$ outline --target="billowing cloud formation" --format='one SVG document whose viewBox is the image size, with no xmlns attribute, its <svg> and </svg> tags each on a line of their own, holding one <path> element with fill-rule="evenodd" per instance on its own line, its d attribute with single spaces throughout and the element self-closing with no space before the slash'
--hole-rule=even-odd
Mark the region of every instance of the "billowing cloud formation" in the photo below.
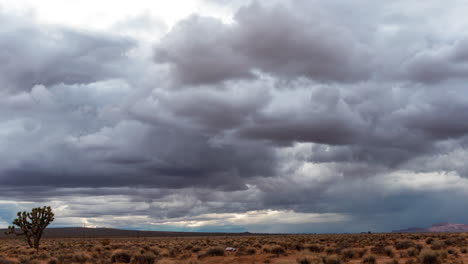
<svg viewBox="0 0 468 264">
<path fill-rule="evenodd" d="M 437 1 L 424 3 L 441 11 L 430 21 L 418 2 L 398 1 L 376 5 L 372 0 L 355 3 L 335 1 L 283 1 L 246 3 L 233 11 L 232 22 L 195 14 L 179 22 L 156 40 L 144 35 L 160 33 L 161 26 L 147 26 L 153 20 L 147 14 L 140 20 L 120 21 L 107 32 L 94 32 L 43 24 L 33 20 L 1 13 L 0 50 L 0 160 L 0 218 L 9 223 L 15 211 L 46 203 L 56 208 L 58 224 L 181 230 L 279 232 L 324 232 L 383 231 L 416 225 L 427 225 L 440 221 L 468 222 L 464 207 L 468 170 L 464 161 L 468 142 L 468 98 L 464 90 L 467 53 L 465 47 L 466 37 L 457 30 L 465 25 L 455 6 L 440 6 Z M 444 209 L 435 215 L 433 207 Z M 126 28 L 116 33 L 118 26 Z"/>
<path fill-rule="evenodd" d="M 108 79 L 121 77 L 124 71 L 118 65 L 126 64 L 125 54 L 134 44 L 131 39 L 113 37 L 112 35 L 100 34 L 52 26 L 45 28 L 30 21 L 10 16 L 2 15 L 2 27 L 0 45 L 0 60 L 2 60 L 0 81 L 2 85 L 2 90 L 30 90 L 35 84 L 52 85 L 63 83 L 68 84 L 87 84 Z"/>
<path fill-rule="evenodd" d="M 349 30 L 342 26 L 330 21 L 319 13 L 298 13 L 294 10 L 279 5 L 272 8 L 265 8 L 258 4 L 253 4 L 239 10 L 234 18 L 235 22 L 231 25 L 224 24 L 219 20 L 195 15 L 180 23 L 162 39 L 161 44 L 156 47 L 155 58 L 156 62 L 166 62 L 171 64 L 174 81 L 178 84 L 190 84 L 195 85 L 217 83 L 228 79 L 253 78 L 255 69 L 284 78 L 294 78 L 302 76 L 321 81 L 353 82 L 366 79 L 370 77 L 369 65 L 370 59 L 368 52 L 362 43 L 355 39 Z"/>
</svg>

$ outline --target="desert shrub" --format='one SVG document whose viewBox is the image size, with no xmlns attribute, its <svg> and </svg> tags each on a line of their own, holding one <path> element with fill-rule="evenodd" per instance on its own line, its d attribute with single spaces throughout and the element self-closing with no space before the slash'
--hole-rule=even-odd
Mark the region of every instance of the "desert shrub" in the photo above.
<svg viewBox="0 0 468 264">
<path fill-rule="evenodd" d="M 305 248 L 303 244 L 297 243 L 295 244 L 294 244 L 293 248 L 298 251 L 304 250 Z"/>
<path fill-rule="evenodd" d="M 254 248 L 244 248 L 244 249 L 237 251 L 235 255 L 238 256 L 245 256 L 252 255 L 256 254 L 256 249 Z"/>
<path fill-rule="evenodd" d="M 281 246 L 280 245 L 276 245 L 271 248 L 271 253 L 277 255 L 285 255 L 286 253 L 285 249 Z"/>
<path fill-rule="evenodd" d="M 322 261 L 323 261 L 324 264 L 341 264 L 341 261 L 339 257 L 335 255 L 331 255 L 333 256 L 327 256 L 323 257 Z"/>
<path fill-rule="evenodd" d="M 110 241 L 111 243 L 110 239 L 102 239 L 100 242 L 102 246 L 106 246 L 110 245 Z"/>
<path fill-rule="evenodd" d="M 374 254 L 381 255 L 386 255 L 386 250 L 384 245 L 380 244 L 376 245 L 372 247 L 371 247 L 370 251 Z"/>
<path fill-rule="evenodd" d="M 256 252 L 255 248 L 247 248 L 246 251 L 247 255 L 254 255 Z"/>
<path fill-rule="evenodd" d="M 441 263 L 439 255 L 435 252 L 431 250 L 425 250 L 423 251 L 422 251 L 419 257 L 421 264 L 439 264 Z"/>
<path fill-rule="evenodd" d="M 18 262 L 14 261 L 1 258 L 0 259 L 0 264 L 18 264 Z"/>
<path fill-rule="evenodd" d="M 408 252 L 406 251 L 401 251 L 403 252 L 399 252 L 400 258 L 407 258 L 408 256 Z"/>
<path fill-rule="evenodd" d="M 303 248 L 307 249 L 312 252 L 322 252 L 324 249 L 324 247 L 318 244 L 307 244 L 303 246 L 305 247 Z"/>
<path fill-rule="evenodd" d="M 197 253 L 201 251 L 201 248 L 199 247 L 193 247 L 191 250 L 192 252 Z"/>
<path fill-rule="evenodd" d="M 422 252 L 420 251 L 425 247 L 421 244 L 416 244 L 415 247 L 418 251 L 418 252 Z"/>
<path fill-rule="evenodd" d="M 364 257 L 362 263 L 365 264 L 375 264 L 376 262 L 376 257 L 373 255 L 368 255 Z"/>
<path fill-rule="evenodd" d="M 396 260 L 394 259 L 390 261 L 388 261 L 384 264 L 398 264 L 400 263 Z"/>
<path fill-rule="evenodd" d="M 27 261 L 29 262 L 23 263 L 26 264 L 42 264 L 42 262 L 36 259 L 32 259 L 32 260 Z"/>
<path fill-rule="evenodd" d="M 415 246 L 415 243 L 413 241 L 409 240 L 399 240 L 394 243 L 395 249 L 400 250 L 407 249 Z"/>
<path fill-rule="evenodd" d="M 266 245 L 265 244 L 262 248 L 262 252 L 265 253 L 271 253 L 272 246 Z"/>
<path fill-rule="evenodd" d="M 458 254 L 456 250 L 454 249 L 449 249 L 448 248 L 447 253 L 453 255 L 458 256 Z"/>
<path fill-rule="evenodd" d="M 169 257 L 173 258 L 179 255 L 181 252 L 179 248 L 172 248 L 168 251 L 169 253 Z"/>
<path fill-rule="evenodd" d="M 193 247 L 193 245 L 186 245 L 184 249 L 187 250 L 191 250 Z"/>
<path fill-rule="evenodd" d="M 120 262 L 125 263 L 130 263 L 131 259 L 131 255 L 127 252 L 123 251 L 116 251 L 111 257 L 111 262 L 114 263 Z"/>
<path fill-rule="evenodd" d="M 212 248 L 208 249 L 205 253 L 199 255 L 198 258 L 202 258 L 210 256 L 224 256 L 225 252 L 223 248 L 215 247 L 216 248 Z"/>
<path fill-rule="evenodd" d="M 407 255 L 410 257 L 416 257 L 419 253 L 419 251 L 415 248 L 411 248 L 407 250 Z"/>
<path fill-rule="evenodd" d="M 57 256 L 59 263 L 84 263 L 89 259 L 86 255 L 78 253 L 73 254 L 69 253 L 64 253 L 66 254 L 61 254 Z"/>
<path fill-rule="evenodd" d="M 363 248 L 365 249 L 361 249 L 357 251 L 357 255 L 360 259 L 361 258 L 367 253 L 367 249 Z"/>
<path fill-rule="evenodd" d="M 160 248 L 159 255 L 162 257 L 169 257 L 169 250 L 166 248 L 162 248 L 161 250 Z"/>
<path fill-rule="evenodd" d="M 85 254 L 81 252 L 78 252 L 71 255 L 71 261 L 74 263 L 86 263 L 89 259 L 89 257 Z"/>
<path fill-rule="evenodd" d="M 299 264 L 323 264 L 322 259 L 316 256 L 304 255 L 305 254 L 298 256 L 296 259 L 296 263 Z"/>
<path fill-rule="evenodd" d="M 148 253 L 141 254 L 135 255 L 133 257 L 131 263 L 136 264 L 154 264 L 156 259 L 156 256 L 153 254 L 148 252 Z"/>
<path fill-rule="evenodd" d="M 386 256 L 391 257 L 395 256 L 394 255 L 393 248 L 390 246 L 388 246 L 384 248 L 384 252 Z"/>
<path fill-rule="evenodd" d="M 51 256 L 47 253 L 43 252 L 39 254 L 35 257 L 38 259 L 44 260 L 49 258 Z"/>
<path fill-rule="evenodd" d="M 416 260 L 414 259 L 409 259 L 404 263 L 407 264 L 418 264 Z"/>
<path fill-rule="evenodd" d="M 449 238 L 444 241 L 445 245 L 450 246 L 456 245 L 460 243 L 463 240 L 457 237 L 451 237 L 453 238 Z"/>
<path fill-rule="evenodd" d="M 192 253 L 190 252 L 186 252 L 182 254 L 178 257 L 181 261 L 182 260 L 187 259 L 191 257 L 192 255 Z"/>
<path fill-rule="evenodd" d="M 357 257 L 357 251 L 352 249 L 345 249 L 341 251 L 341 254 L 342 258 L 347 259 L 351 259 L 355 257 L 356 255 Z"/>
<path fill-rule="evenodd" d="M 445 247 L 445 243 L 442 241 L 436 240 L 438 241 L 433 241 L 431 245 L 431 249 L 434 250 L 439 250 Z"/>
<path fill-rule="evenodd" d="M 461 253 L 466 254 L 468 251 L 468 249 L 466 248 L 461 248 L 460 251 Z"/>
<path fill-rule="evenodd" d="M 61 262 L 56 258 L 52 258 L 48 260 L 47 264 L 58 264 Z"/>
<path fill-rule="evenodd" d="M 430 243 L 431 245 L 434 240 L 433 238 L 432 238 L 427 238 L 425 242 L 427 242 L 425 243 L 429 245 Z"/>
<path fill-rule="evenodd" d="M 101 252 L 105 249 L 101 246 L 97 245 L 93 247 L 92 250 L 93 251 L 97 252 Z"/>
</svg>

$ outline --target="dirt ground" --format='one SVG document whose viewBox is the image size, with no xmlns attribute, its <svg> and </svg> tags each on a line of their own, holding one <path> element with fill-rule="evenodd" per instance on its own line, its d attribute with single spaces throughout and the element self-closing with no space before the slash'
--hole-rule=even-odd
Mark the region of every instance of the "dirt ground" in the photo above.
<svg viewBox="0 0 468 264">
<path fill-rule="evenodd" d="M 30 249 L 24 241 L 18 238 L 0 239 L 0 264 L 28 263 L 33 264 L 80 263 L 96 263 L 177 264 L 239 264 L 243 263 L 300 264 L 332 264 L 357 263 L 370 264 L 374 263 L 385 264 L 413 264 L 417 263 L 428 264 L 451 264 L 468 263 L 468 234 L 460 233 L 454 234 L 436 233 L 426 234 L 347 234 L 325 235 L 294 235 L 199 237 L 142 238 L 47 238 L 42 240 L 40 251 Z M 225 251 L 226 247 L 236 247 L 236 252 Z"/>
</svg>

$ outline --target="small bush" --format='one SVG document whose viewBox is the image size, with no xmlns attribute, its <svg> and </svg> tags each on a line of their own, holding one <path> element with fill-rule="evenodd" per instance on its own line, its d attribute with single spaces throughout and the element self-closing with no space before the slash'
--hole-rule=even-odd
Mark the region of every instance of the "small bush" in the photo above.
<svg viewBox="0 0 468 264">
<path fill-rule="evenodd" d="M 18 262 L 13 261 L 1 258 L 0 259 L 0 264 L 18 264 Z"/>
<path fill-rule="evenodd" d="M 146 253 L 142 254 L 134 255 L 131 263 L 136 264 L 154 264 L 156 259 L 156 257 L 154 254 L 150 253 Z"/>
<path fill-rule="evenodd" d="M 331 256 L 327 256 L 323 258 L 323 263 L 326 264 L 341 264 L 341 261 L 339 257 L 335 255 Z"/>
<path fill-rule="evenodd" d="M 212 248 L 208 249 L 205 253 L 198 256 L 198 258 L 202 258 L 210 256 L 224 256 L 225 252 L 223 248 L 221 248 L 215 247 L 217 248 Z"/>
<path fill-rule="evenodd" d="M 431 249 L 434 250 L 439 250 L 445 247 L 445 243 L 442 241 L 433 241 L 431 245 Z"/>
<path fill-rule="evenodd" d="M 389 257 L 394 257 L 394 255 L 393 248 L 390 246 L 388 246 L 384 248 L 385 255 Z"/>
<path fill-rule="evenodd" d="M 323 263 L 321 259 L 315 256 L 306 255 L 302 255 L 296 258 L 296 263 L 299 264 L 321 264 Z"/>
<path fill-rule="evenodd" d="M 398 264 L 400 263 L 396 260 L 394 259 L 390 261 L 385 262 L 387 263 L 385 264 Z"/>
<path fill-rule="evenodd" d="M 201 248 L 199 247 L 194 247 L 190 250 L 194 253 L 197 253 L 201 251 Z"/>
<path fill-rule="evenodd" d="M 131 255 L 128 253 L 124 251 L 116 251 L 111 257 L 111 262 L 114 263 L 119 263 L 117 262 L 126 263 L 130 263 L 131 259 Z"/>
<path fill-rule="evenodd" d="M 439 264 L 441 263 L 439 255 L 435 252 L 431 250 L 425 250 L 423 251 L 422 251 L 419 257 L 421 264 Z"/>
<path fill-rule="evenodd" d="M 239 249 L 239 251 L 237 251 L 235 255 L 238 256 L 247 256 L 256 254 L 256 249 L 254 248 L 244 248 L 243 250 Z"/>
<path fill-rule="evenodd" d="M 407 253 L 409 257 L 416 257 L 419 253 L 419 251 L 415 248 L 411 248 L 407 250 Z"/>
<path fill-rule="evenodd" d="M 376 262 L 376 257 L 372 255 L 368 255 L 364 257 L 362 263 L 363 264 L 375 264 Z"/>
<path fill-rule="evenodd" d="M 108 239 L 104 239 L 100 241 L 101 245 L 104 246 L 108 246 L 109 245 L 111 241 Z"/>
<path fill-rule="evenodd" d="M 47 264 L 59 264 L 60 263 L 58 259 L 56 258 L 52 258 L 48 260 Z M 5 264 L 6 263 L 1 263 L 0 261 L 1 264 Z"/>
<path fill-rule="evenodd" d="M 360 249 L 362 250 L 358 250 L 357 253 L 358 257 L 361 258 L 367 253 L 367 249 Z"/>
<path fill-rule="evenodd" d="M 78 253 L 74 253 L 71 258 L 72 262 L 75 263 L 86 263 L 89 259 L 89 257 L 85 254 L 80 252 Z"/>
<path fill-rule="evenodd" d="M 395 249 L 400 250 L 407 249 L 415 246 L 415 243 L 413 241 L 409 240 L 398 240 L 400 241 L 396 241 L 394 247 L 395 245 Z"/>
<path fill-rule="evenodd" d="M 341 251 L 341 255 L 343 259 L 351 259 L 358 255 L 357 254 L 356 250 L 350 249 L 345 249 Z"/>
<path fill-rule="evenodd" d="M 278 245 L 274 246 L 271 249 L 271 253 L 277 255 L 285 255 L 286 253 L 283 247 Z"/>
<path fill-rule="evenodd" d="M 304 248 L 307 249 L 312 252 L 322 252 L 324 249 L 324 247 L 320 245 L 316 244 L 308 244 L 304 245 Z"/>
<path fill-rule="evenodd" d="M 376 245 L 372 247 L 371 247 L 370 251 L 374 254 L 381 255 L 386 255 L 386 249 L 385 245 L 379 244 L 380 245 Z"/>
</svg>

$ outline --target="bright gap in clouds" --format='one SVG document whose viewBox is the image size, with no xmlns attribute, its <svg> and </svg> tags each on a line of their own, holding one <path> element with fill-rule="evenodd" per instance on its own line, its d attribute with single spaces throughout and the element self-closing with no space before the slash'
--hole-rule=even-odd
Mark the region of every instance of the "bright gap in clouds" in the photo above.
<svg viewBox="0 0 468 264">
<path fill-rule="evenodd" d="M 90 0 L 70 1 L 56 0 L 43 0 L 39 1 L 31 0 L 18 0 L 14 1 L 6 0 L 0 0 L 0 9 L 8 12 L 21 13 L 28 13 L 43 23 L 57 24 L 92 29 L 102 30 L 111 27 L 117 22 L 142 15 L 149 15 L 161 20 L 166 26 L 170 27 L 180 20 L 194 13 L 201 14 L 205 14 L 226 20 L 229 20 L 231 11 L 227 8 L 223 8 L 217 5 L 210 5 L 198 0 L 155 1 L 146 0 L 120 1 L 116 1 L 102 0 L 98 1 Z"/>
</svg>

